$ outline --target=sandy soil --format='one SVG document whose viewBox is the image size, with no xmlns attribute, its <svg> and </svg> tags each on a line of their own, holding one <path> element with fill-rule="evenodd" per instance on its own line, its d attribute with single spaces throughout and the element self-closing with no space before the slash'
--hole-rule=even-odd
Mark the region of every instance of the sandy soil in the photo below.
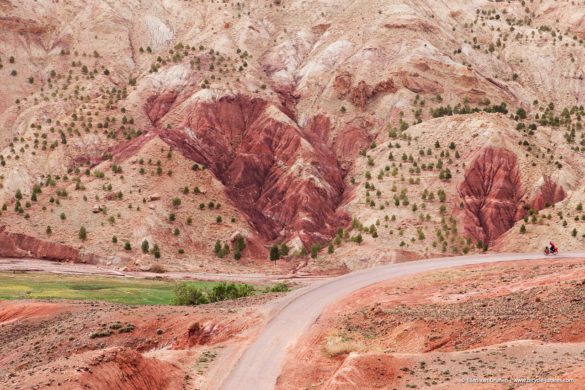
<svg viewBox="0 0 585 390">
<path fill-rule="evenodd" d="M 233 281 L 251 283 L 264 283 L 287 280 L 292 280 L 296 282 L 310 282 L 325 279 L 332 276 L 337 276 L 337 274 L 327 274 L 324 269 L 319 273 L 312 274 L 296 273 L 247 273 L 243 274 L 192 272 L 172 272 L 158 273 L 146 271 L 136 271 L 126 270 L 120 271 L 104 266 L 80 263 L 59 262 L 34 259 L 12 259 L 0 258 L 0 272 L 33 272 L 63 274 L 119 276 L 119 277 L 152 278 L 170 280 L 188 280 L 225 281 Z M 282 268 L 274 267 L 273 272 L 280 270 Z"/>
</svg>

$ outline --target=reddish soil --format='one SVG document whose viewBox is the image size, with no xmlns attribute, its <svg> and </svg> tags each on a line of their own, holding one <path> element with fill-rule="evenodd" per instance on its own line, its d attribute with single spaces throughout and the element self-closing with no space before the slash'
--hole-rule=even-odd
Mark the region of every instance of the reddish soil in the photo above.
<svg viewBox="0 0 585 390">
<path fill-rule="evenodd" d="M 39 239 L 22 234 L 7 232 L 5 226 L 0 226 L 0 257 L 21 258 L 34 258 L 63 261 L 80 261 L 81 258 L 78 250 L 69 246 Z"/>
<path fill-rule="evenodd" d="M 344 389 L 364 386 L 368 388 L 402 388 L 416 386 L 449 389 L 456 383 L 464 388 L 476 388 L 477 384 L 459 384 L 465 378 L 563 378 L 576 380 L 557 388 L 582 389 L 584 385 L 585 359 L 585 331 L 583 297 L 585 289 L 585 260 L 549 260 L 476 266 L 424 274 L 380 284 L 361 290 L 328 309 L 306 335 L 291 352 L 284 368 L 278 387 L 283 389 L 310 388 Z M 490 389 L 517 388 L 519 384 L 492 384 L 484 385 Z M 534 384 L 527 388 L 549 388 Z"/>
<path fill-rule="evenodd" d="M 252 335 L 264 316 L 259 308 L 272 296 L 262 296 L 198 307 L 128 306 L 103 303 L 70 301 L 64 302 L 12 301 L 0 302 L 0 388 L 57 388 L 72 389 L 86 388 L 99 389 L 164 389 L 199 388 L 205 384 L 207 371 L 227 352 L 222 352 L 228 343 L 233 347 Z"/>
<path fill-rule="evenodd" d="M 124 348 L 112 348 L 104 351 L 94 357 L 89 363 L 90 368 L 80 374 L 79 383 L 83 387 L 101 390 L 120 389 L 178 389 L 185 386 L 182 371 L 177 365 L 172 364 L 155 359 L 146 358 L 141 354 L 133 350 Z"/>
</svg>

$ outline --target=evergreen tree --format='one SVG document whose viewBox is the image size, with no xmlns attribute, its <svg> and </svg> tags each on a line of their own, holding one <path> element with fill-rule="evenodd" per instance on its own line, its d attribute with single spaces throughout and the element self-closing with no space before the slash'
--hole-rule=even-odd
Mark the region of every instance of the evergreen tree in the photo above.
<svg viewBox="0 0 585 390">
<path fill-rule="evenodd" d="M 78 235 L 80 240 L 85 241 L 87 237 L 87 231 L 85 227 L 83 226 L 81 226 Z"/>
<path fill-rule="evenodd" d="M 280 254 L 278 246 L 275 244 L 271 246 L 270 253 L 270 259 L 271 261 L 275 261 L 279 259 L 280 258 Z"/>
<path fill-rule="evenodd" d="M 160 253 L 160 249 L 157 244 L 154 244 L 152 251 L 152 253 L 156 259 L 160 258 L 161 254 Z"/>
<path fill-rule="evenodd" d="M 221 243 L 219 240 L 217 240 L 214 247 L 214 253 L 217 255 L 219 255 L 221 251 L 222 248 Z"/>
<path fill-rule="evenodd" d="M 146 254 L 147 252 L 148 254 L 149 248 L 149 244 L 147 240 L 145 240 L 142 242 L 141 249 L 142 247 L 142 252 Z"/>
<path fill-rule="evenodd" d="M 281 256 L 286 257 L 284 256 L 288 256 L 290 250 L 287 244 L 285 243 L 284 242 L 281 246 L 280 251 Z"/>
<path fill-rule="evenodd" d="M 312 258 L 316 258 L 318 254 L 320 247 L 319 245 L 315 244 L 311 246 L 311 256 Z"/>
</svg>

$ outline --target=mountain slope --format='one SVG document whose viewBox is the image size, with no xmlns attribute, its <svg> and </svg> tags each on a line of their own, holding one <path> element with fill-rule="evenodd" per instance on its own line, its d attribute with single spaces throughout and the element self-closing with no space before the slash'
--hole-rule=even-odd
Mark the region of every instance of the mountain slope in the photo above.
<svg viewBox="0 0 585 390">
<path fill-rule="evenodd" d="M 579 65 L 585 58 L 582 18 L 585 8 L 566 1 L 543 1 L 538 3 L 473 1 L 388 1 L 338 0 L 310 4 L 301 1 L 215 2 L 149 1 L 73 3 L 6 0 L 0 3 L 0 83 L 0 204 L 5 205 L 0 222 L 7 230 L 70 246 L 92 261 L 135 265 L 154 261 L 151 254 L 141 255 L 140 243 L 159 244 L 165 266 L 243 270 L 266 258 L 270 245 L 287 243 L 296 262 L 313 269 L 359 267 L 399 256 L 416 257 L 476 250 L 538 249 L 553 235 L 563 248 L 576 248 L 582 243 L 582 123 L 583 76 Z M 191 191 L 198 185 L 215 188 L 203 201 L 182 199 L 181 208 L 194 218 L 200 204 L 221 203 L 222 207 L 188 226 L 169 220 L 174 200 L 186 186 Z M 215 243 L 228 246 L 233 259 L 235 235 L 245 235 L 244 262 L 237 263 L 218 258 Z M 164 207 L 152 209 L 141 203 L 145 193 L 159 193 Z M 110 185 L 124 196 L 101 205 Z M 55 199 L 71 209 L 62 223 Z M 302 254 L 313 251 L 322 261 L 307 263 Z M 333 256 L 316 253 L 333 241 Z M 77 236 L 82 225 L 90 231 L 85 242 Z M 140 175 L 140 159 L 152 174 Z M 170 146 L 178 157 L 165 161 Z M 173 165 L 158 170 L 157 160 Z M 116 246 L 110 244 L 114 235 L 121 237 Z M 111 170 L 120 164 L 123 174 Z M 120 248 L 128 240 L 131 250 Z"/>
</svg>

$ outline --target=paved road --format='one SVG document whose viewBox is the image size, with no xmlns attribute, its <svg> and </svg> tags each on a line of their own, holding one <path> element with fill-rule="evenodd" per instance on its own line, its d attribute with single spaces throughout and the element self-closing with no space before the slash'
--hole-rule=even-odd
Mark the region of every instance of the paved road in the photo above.
<svg viewBox="0 0 585 390">
<path fill-rule="evenodd" d="M 311 285 L 288 296 L 279 307 L 260 335 L 244 352 L 221 386 L 222 390 L 272 390 L 280 373 L 286 350 L 315 322 L 326 306 L 355 291 L 369 285 L 389 279 L 417 273 L 465 265 L 504 261 L 539 259 L 545 258 L 545 255 L 531 254 L 497 254 L 431 259 L 383 266 L 352 273 L 333 279 Z M 585 252 L 564 253 L 562 257 L 585 257 Z"/>
</svg>

